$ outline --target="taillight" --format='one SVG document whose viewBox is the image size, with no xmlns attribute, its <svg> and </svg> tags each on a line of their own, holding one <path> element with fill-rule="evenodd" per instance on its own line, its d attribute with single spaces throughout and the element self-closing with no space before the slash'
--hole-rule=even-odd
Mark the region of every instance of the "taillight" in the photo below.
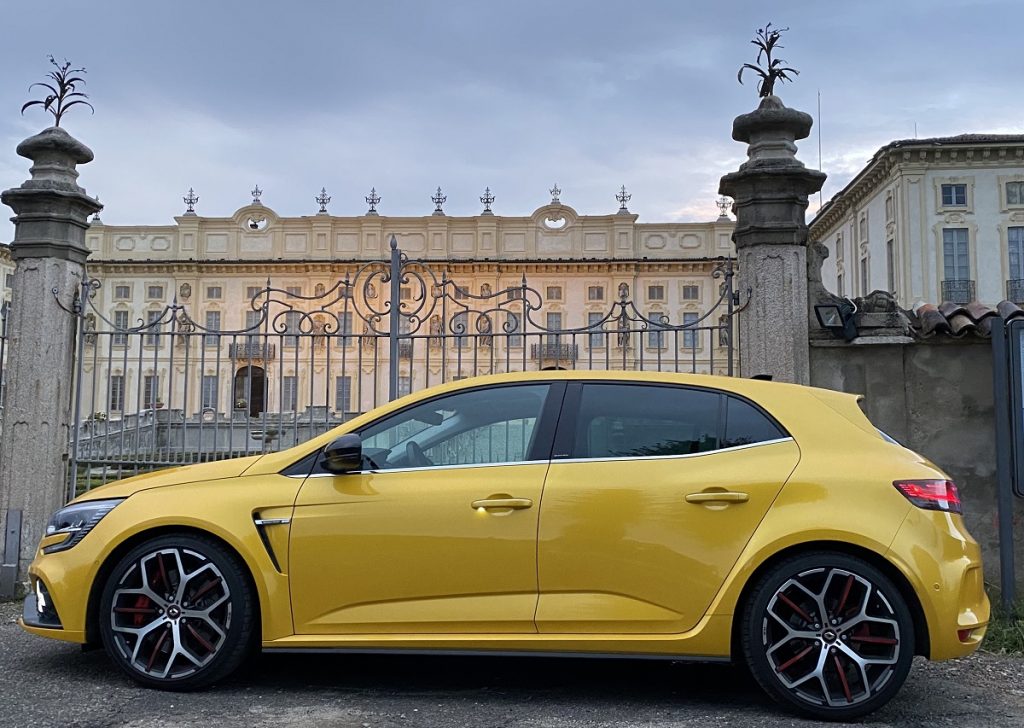
<svg viewBox="0 0 1024 728">
<path fill-rule="evenodd" d="M 962 513 L 961 503 L 956 486 L 952 481 L 940 479 L 934 480 L 910 480 L 894 481 L 893 485 L 914 505 L 920 508 L 956 513 Z"/>
</svg>

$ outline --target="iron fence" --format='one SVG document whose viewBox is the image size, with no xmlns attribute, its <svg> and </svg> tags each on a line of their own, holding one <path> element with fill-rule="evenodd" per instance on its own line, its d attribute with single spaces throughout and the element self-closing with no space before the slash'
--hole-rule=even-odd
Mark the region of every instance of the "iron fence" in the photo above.
<svg viewBox="0 0 1024 728">
<path fill-rule="evenodd" d="M 586 326 L 550 329 L 538 321 L 546 303 L 523 275 L 520 285 L 476 294 L 467 292 L 443 272 L 439 278 L 426 264 L 406 258 L 392 241 L 392 260 L 368 263 L 330 288 L 310 297 L 274 287 L 270 281 L 246 303 L 250 325 L 237 331 L 205 328 L 177 299 L 134 327 L 117 326 L 93 302 L 102 282 L 88 279 L 68 312 L 79 318 L 69 484 L 71 494 L 120 477 L 167 466 L 264 453 L 287 448 L 330 429 L 389 400 L 443 382 L 482 374 L 549 369 L 623 369 L 734 374 L 735 359 L 733 318 L 738 309 L 733 260 L 721 258 L 712 274 L 720 283 L 717 300 L 695 320 L 674 324 L 667 315 L 644 316 L 633 302 L 628 284 L 620 284 L 617 299 L 598 317 L 592 313 Z"/>
</svg>

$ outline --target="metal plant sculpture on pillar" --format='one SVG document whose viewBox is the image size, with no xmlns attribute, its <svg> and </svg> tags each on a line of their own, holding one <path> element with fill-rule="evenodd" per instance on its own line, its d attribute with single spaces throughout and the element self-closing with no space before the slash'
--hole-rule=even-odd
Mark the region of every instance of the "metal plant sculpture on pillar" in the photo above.
<svg viewBox="0 0 1024 728">
<path fill-rule="evenodd" d="M 81 307 L 80 291 L 85 277 L 85 262 L 89 252 L 84 240 L 90 217 L 103 208 L 78 185 L 76 166 L 93 160 L 93 152 L 59 126 L 65 114 L 76 105 L 93 108 L 82 91 L 84 69 L 50 59 L 55 69 L 47 74 L 48 81 L 31 85 L 45 89 L 45 97 L 24 103 L 22 112 L 38 106 L 53 116 L 54 125 L 18 144 L 17 153 L 32 161 L 29 180 L 0 194 L 3 203 L 14 209 L 15 233 L 10 248 L 15 265 L 10 316 L 6 398 L 0 456 L 0 514 L 4 521 L 5 545 L 0 576 L 0 593 L 8 596 L 22 579 L 50 514 L 66 501 L 65 472 L 72 418 L 70 409 L 73 365 L 79 316 L 69 316 L 60 309 Z"/>
<path fill-rule="evenodd" d="M 827 175 L 807 168 L 796 157 L 796 140 L 808 137 L 812 124 L 811 115 L 786 107 L 774 92 L 776 83 L 788 81 L 799 72 L 773 57 L 785 28 L 773 28 L 770 23 L 758 31 L 752 43 L 758 47 L 757 62 L 765 65 L 743 64 L 737 77 L 742 84 L 744 70 L 754 70 L 761 78 L 758 89 L 761 100 L 756 111 L 738 116 L 733 123 L 732 139 L 748 144 L 748 158 L 737 171 L 727 174 L 720 181 L 719 194 L 731 197 L 736 221 L 733 235 L 739 264 L 740 288 L 752 291 L 748 309 L 739 321 L 741 375 L 771 375 L 774 379 L 808 384 L 809 378 L 807 279 L 807 252 L 808 230 L 805 219 L 809 195 L 821 189 Z"/>
</svg>

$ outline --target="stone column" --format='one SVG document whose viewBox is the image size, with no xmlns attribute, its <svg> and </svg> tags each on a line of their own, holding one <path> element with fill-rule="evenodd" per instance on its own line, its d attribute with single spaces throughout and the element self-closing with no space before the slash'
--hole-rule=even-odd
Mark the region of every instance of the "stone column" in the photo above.
<svg viewBox="0 0 1024 728">
<path fill-rule="evenodd" d="M 15 266 L 10 317 L 4 432 L 0 447 L 0 514 L 6 526 L 11 509 L 22 513 L 17 579 L 22 580 L 50 515 L 67 500 L 66 475 L 72 414 L 72 396 L 77 318 L 59 307 L 53 293 L 70 308 L 83 282 L 88 251 L 84 242 L 89 217 L 103 207 L 76 184 L 76 166 L 93 160 L 93 152 L 59 127 L 52 127 L 20 143 L 16 153 L 32 161 L 31 178 L 18 187 L 4 191 L 0 199 L 14 210 L 15 235 L 10 247 Z"/>
<path fill-rule="evenodd" d="M 826 177 L 823 172 L 807 169 L 796 157 L 795 140 L 807 138 L 813 120 L 808 114 L 786 107 L 777 96 L 764 97 L 756 111 L 736 117 L 733 126 L 733 139 L 748 143 L 748 159 L 738 170 L 721 177 L 719 192 L 733 198 L 736 223 L 733 235 L 738 257 L 738 288 L 742 296 L 750 295 L 749 305 L 738 317 L 741 376 L 769 374 L 777 381 L 809 384 L 807 277 L 806 261 L 808 233 L 805 217 L 809 195 L 820 190 Z"/>
</svg>

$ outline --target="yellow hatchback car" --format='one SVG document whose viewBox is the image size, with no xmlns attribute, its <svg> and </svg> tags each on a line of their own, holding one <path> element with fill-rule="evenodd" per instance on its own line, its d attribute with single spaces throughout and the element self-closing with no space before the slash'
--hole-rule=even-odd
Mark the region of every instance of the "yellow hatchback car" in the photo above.
<svg viewBox="0 0 1024 728">
<path fill-rule="evenodd" d="M 32 566 L 22 625 L 31 633 L 79 643 L 102 643 L 117 666 L 145 686 L 191 690 L 219 681 L 238 667 L 249 651 L 408 651 L 637 656 L 712 661 L 743 659 L 767 693 L 798 712 L 828 719 L 849 719 L 883 706 L 903 684 L 915 654 L 941 660 L 967 655 L 980 645 L 989 615 L 978 546 L 965 529 L 956 488 L 937 467 L 874 429 L 852 395 L 781 383 L 680 374 L 562 371 L 490 376 L 447 384 L 393 402 L 287 451 L 140 475 L 90 491 L 53 515 Z"/>
</svg>

